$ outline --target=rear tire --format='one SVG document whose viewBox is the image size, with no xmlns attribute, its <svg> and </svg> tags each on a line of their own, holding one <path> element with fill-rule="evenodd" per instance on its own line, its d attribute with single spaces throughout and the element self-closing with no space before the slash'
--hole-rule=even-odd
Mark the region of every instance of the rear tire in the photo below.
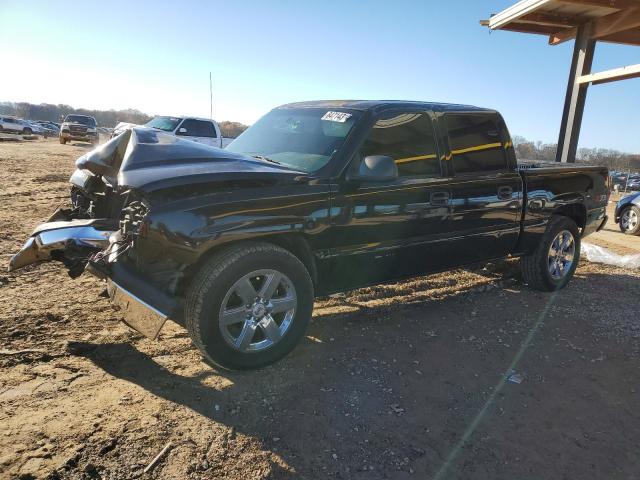
<svg viewBox="0 0 640 480">
<path fill-rule="evenodd" d="M 542 291 L 556 291 L 564 288 L 573 276 L 578 265 L 580 257 L 580 248 L 581 244 L 579 230 L 576 224 L 572 219 L 562 216 L 552 216 L 537 248 L 531 254 L 522 257 L 520 261 L 524 280 L 531 288 Z"/>
<path fill-rule="evenodd" d="M 32 129 L 27 127 L 28 128 L 23 128 L 22 133 L 25 135 L 31 135 L 33 133 Z"/>
<path fill-rule="evenodd" d="M 620 214 L 620 218 L 619 222 L 620 230 L 624 233 L 630 235 L 636 235 L 640 234 L 640 209 L 636 206 L 629 206 L 624 208 Z"/>
<path fill-rule="evenodd" d="M 295 347 L 303 335 L 311 317 L 314 298 L 313 284 L 307 270 L 300 260 L 285 249 L 269 243 L 248 243 L 226 249 L 207 260 L 193 279 L 186 296 L 185 323 L 193 342 L 208 361 L 227 369 L 248 369 L 257 368 L 273 363 L 287 354 Z"/>
</svg>

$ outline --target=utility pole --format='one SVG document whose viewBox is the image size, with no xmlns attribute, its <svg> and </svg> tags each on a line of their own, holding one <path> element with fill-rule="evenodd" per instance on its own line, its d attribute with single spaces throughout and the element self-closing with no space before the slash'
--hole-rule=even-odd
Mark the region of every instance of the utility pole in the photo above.
<svg viewBox="0 0 640 480">
<path fill-rule="evenodd" d="M 210 119 L 213 120 L 213 105 L 212 86 L 212 75 L 211 71 L 209 77 L 210 83 Z"/>
</svg>

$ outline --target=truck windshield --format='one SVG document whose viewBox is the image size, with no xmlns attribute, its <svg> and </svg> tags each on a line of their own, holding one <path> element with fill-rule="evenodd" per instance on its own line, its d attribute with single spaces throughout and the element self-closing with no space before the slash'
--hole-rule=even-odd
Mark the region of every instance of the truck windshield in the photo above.
<svg viewBox="0 0 640 480">
<path fill-rule="evenodd" d="M 79 123 L 90 127 L 94 127 L 96 126 L 96 122 L 94 118 L 86 116 L 78 115 L 69 115 L 65 118 L 65 122 L 72 123 Z"/>
<path fill-rule="evenodd" d="M 162 116 L 160 117 L 156 117 L 151 120 L 144 125 L 146 126 L 165 131 L 170 132 L 174 131 L 181 119 L 176 117 L 168 117 Z"/>
<path fill-rule="evenodd" d="M 284 108 L 271 111 L 243 133 L 226 148 L 230 151 L 253 156 L 262 157 L 291 168 L 309 173 L 316 171 L 325 166 L 342 145 L 360 115 L 358 111 L 349 111 L 342 109 L 335 110 L 324 108 Z"/>
</svg>

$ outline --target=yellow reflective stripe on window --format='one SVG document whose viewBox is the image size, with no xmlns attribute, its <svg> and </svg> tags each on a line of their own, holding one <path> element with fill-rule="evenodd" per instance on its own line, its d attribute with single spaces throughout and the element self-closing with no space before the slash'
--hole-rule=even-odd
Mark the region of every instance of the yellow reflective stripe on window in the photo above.
<svg viewBox="0 0 640 480">
<path fill-rule="evenodd" d="M 420 160 L 431 159 L 435 159 L 437 158 L 436 154 L 428 154 L 430 155 L 425 155 L 410 157 L 403 158 L 395 160 L 396 165 L 397 164 L 406 163 Z"/>
<path fill-rule="evenodd" d="M 494 148 L 498 148 L 502 147 L 502 143 L 501 142 L 497 142 L 497 143 L 478 145 L 480 146 L 471 147 L 463 149 L 456 150 L 452 150 L 452 154 L 454 155 L 467 153 L 475 151 L 479 151 L 486 150 Z"/>
</svg>

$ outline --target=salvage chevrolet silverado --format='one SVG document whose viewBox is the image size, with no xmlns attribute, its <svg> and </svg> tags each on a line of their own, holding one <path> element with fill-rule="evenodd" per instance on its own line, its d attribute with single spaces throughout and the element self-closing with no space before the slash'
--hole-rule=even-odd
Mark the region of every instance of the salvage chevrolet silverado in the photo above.
<svg viewBox="0 0 640 480">
<path fill-rule="evenodd" d="M 154 339 L 167 319 L 183 324 L 206 359 L 226 368 L 252 368 L 269 364 L 291 351 L 302 336 L 311 317 L 314 297 L 505 257 L 520 257 L 524 279 L 533 288 L 551 292 L 566 286 L 579 262 L 581 238 L 605 226 L 608 197 L 607 168 L 531 163 L 518 165 L 505 123 L 496 111 L 467 106 L 395 101 L 328 101 L 285 105 L 268 113 L 224 150 L 193 143 L 153 130 L 135 127 L 80 158 L 71 180 L 71 208 L 57 211 L 48 222 L 38 227 L 9 265 L 14 270 L 39 261 L 56 260 L 63 262 L 73 277 L 87 270 L 106 281 L 109 295 L 122 309 L 125 323 Z"/>
</svg>

